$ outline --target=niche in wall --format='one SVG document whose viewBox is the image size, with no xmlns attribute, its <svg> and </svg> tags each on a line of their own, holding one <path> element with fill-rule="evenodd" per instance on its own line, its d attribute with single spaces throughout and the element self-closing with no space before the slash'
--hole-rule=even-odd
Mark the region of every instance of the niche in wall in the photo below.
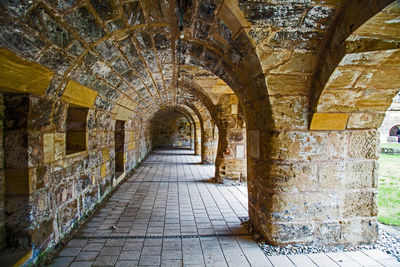
<svg viewBox="0 0 400 267">
<path fill-rule="evenodd" d="M 71 154 L 87 150 L 86 149 L 86 136 L 87 120 L 88 108 L 80 107 L 68 107 L 67 123 L 66 144 L 66 155 Z"/>
<path fill-rule="evenodd" d="M 124 149 L 125 129 L 125 122 L 120 120 L 116 120 L 115 131 L 115 174 L 116 178 L 120 176 L 124 171 Z"/>
<path fill-rule="evenodd" d="M 28 249 L 31 245 L 31 234 L 29 230 L 30 222 L 29 186 L 28 157 L 28 128 L 29 106 L 30 99 L 28 94 L 22 94 L 6 93 L 4 96 L 4 146 L 5 190 L 5 239 L 7 248 L 24 248 Z"/>
</svg>

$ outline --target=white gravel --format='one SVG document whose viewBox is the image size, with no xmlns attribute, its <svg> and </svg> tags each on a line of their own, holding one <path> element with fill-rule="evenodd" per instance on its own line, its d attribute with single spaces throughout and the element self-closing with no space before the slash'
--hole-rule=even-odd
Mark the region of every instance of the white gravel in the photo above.
<svg viewBox="0 0 400 267">
<path fill-rule="evenodd" d="M 361 250 L 366 249 L 378 249 L 384 252 L 393 256 L 400 262 L 400 237 L 390 234 L 386 231 L 380 228 L 378 239 L 375 244 L 352 246 L 346 246 L 342 245 L 334 246 L 321 246 L 310 244 L 305 245 L 303 244 L 291 244 L 279 246 L 275 246 L 268 244 L 263 241 L 259 240 L 260 236 L 256 233 L 253 233 L 253 237 L 266 255 L 269 256 L 280 255 L 303 254 L 326 252 L 344 252 Z M 240 219 L 244 225 L 249 231 L 251 234 L 252 230 L 248 223 L 248 218 L 244 217 L 240 217 Z"/>
</svg>

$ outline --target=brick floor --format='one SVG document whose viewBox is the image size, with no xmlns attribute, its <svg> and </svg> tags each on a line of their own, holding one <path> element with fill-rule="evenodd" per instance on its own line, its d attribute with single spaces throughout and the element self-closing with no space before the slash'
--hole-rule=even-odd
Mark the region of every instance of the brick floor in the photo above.
<svg viewBox="0 0 400 267">
<path fill-rule="evenodd" d="M 199 165 L 200 157 L 193 156 L 190 150 L 157 150 L 148 157 L 131 177 L 127 179 L 102 207 L 97 210 L 95 214 L 59 254 L 51 265 L 55 267 L 68 266 L 238 266 L 380 266 L 400 266 L 394 258 L 378 250 L 362 251 L 355 253 L 323 253 L 315 254 L 266 257 L 240 224 L 238 217 L 247 215 L 247 188 L 243 186 L 218 186 L 208 181 L 214 174 L 214 165 Z"/>
</svg>

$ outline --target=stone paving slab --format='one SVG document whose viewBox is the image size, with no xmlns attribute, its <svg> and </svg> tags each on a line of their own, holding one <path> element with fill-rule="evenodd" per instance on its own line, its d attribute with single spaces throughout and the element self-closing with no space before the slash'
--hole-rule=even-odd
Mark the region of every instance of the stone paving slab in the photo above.
<svg viewBox="0 0 400 267">
<path fill-rule="evenodd" d="M 214 166 L 197 164 L 200 160 L 199 156 L 189 155 L 187 150 L 159 150 L 150 154 L 133 175 L 127 179 L 109 199 L 82 228 L 58 255 L 50 266 L 54 267 L 79 266 L 228 266 L 350 266 L 400 266 L 394 258 L 378 250 L 369 250 L 346 253 L 324 253 L 301 255 L 292 255 L 266 256 L 240 223 L 239 217 L 248 216 L 247 207 L 247 188 L 243 186 L 221 186 L 211 183 L 210 179 L 214 174 Z"/>
</svg>

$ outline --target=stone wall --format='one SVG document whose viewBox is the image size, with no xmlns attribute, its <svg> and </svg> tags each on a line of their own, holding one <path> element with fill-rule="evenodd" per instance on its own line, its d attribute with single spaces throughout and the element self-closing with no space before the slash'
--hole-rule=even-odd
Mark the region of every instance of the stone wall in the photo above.
<svg viewBox="0 0 400 267">
<path fill-rule="evenodd" d="M 193 142 L 192 137 L 192 126 L 190 121 L 181 113 L 177 111 L 167 111 L 169 112 L 162 113 L 156 116 L 152 121 L 152 140 L 154 148 L 191 148 Z"/>
<path fill-rule="evenodd" d="M 24 148 L 27 155 L 27 177 L 29 204 L 24 206 L 29 208 L 28 213 L 30 218 L 29 233 L 32 243 L 28 242 L 36 256 L 47 248 L 52 246 L 67 234 L 98 203 L 108 194 L 118 181 L 115 176 L 115 155 L 114 132 L 116 122 L 112 113 L 90 107 L 87 118 L 87 150 L 80 152 L 66 155 L 66 126 L 68 103 L 56 101 L 49 97 L 27 96 L 29 107 L 28 116 L 24 116 L 19 110 L 15 110 L 16 118 L 27 118 L 27 147 Z M 129 173 L 147 154 L 151 148 L 149 126 L 139 118 L 133 118 L 125 122 L 124 147 L 124 173 Z M 1 151 L 2 156 L 15 148 L 7 144 Z M 3 204 L 1 204 L 1 225 L 8 221 L 9 217 L 3 218 Z M 1 174 L 1 192 L 4 192 L 3 168 Z M 1 240 L 6 239 L 2 233 Z M 16 158 L 9 156 L 10 160 Z"/>
</svg>

